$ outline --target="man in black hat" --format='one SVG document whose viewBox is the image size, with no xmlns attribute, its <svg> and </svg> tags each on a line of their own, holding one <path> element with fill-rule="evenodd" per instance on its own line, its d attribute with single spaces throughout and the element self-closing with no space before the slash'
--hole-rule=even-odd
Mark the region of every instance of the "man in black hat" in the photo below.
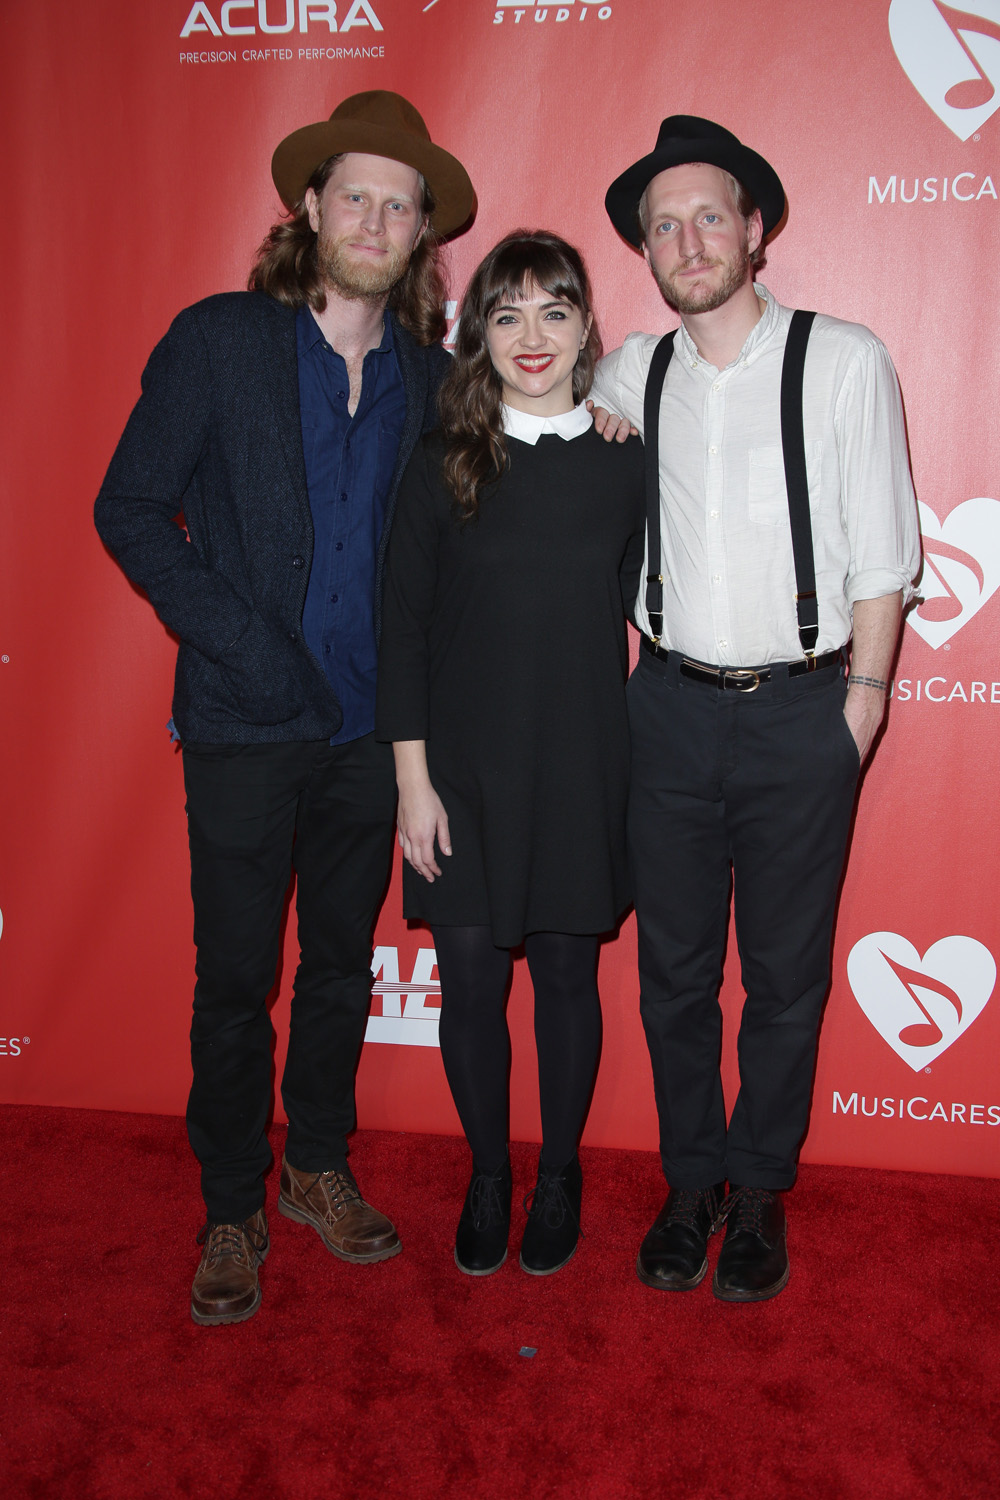
<svg viewBox="0 0 1000 1500">
<path fill-rule="evenodd" d="M 780 1293 L 789 1275 L 782 1191 L 792 1186 L 808 1116 L 818 1032 L 829 981 L 833 922 L 859 773 L 881 722 L 904 601 L 919 564 L 919 541 L 897 381 L 885 348 L 866 328 L 823 316 L 793 314 L 753 280 L 767 238 L 785 213 L 783 185 L 766 161 L 713 121 L 675 115 L 662 123 L 655 149 L 612 183 L 605 202 L 615 228 L 643 255 L 665 299 L 682 320 L 671 343 L 637 333 L 599 366 L 594 399 L 643 430 L 652 474 L 646 575 L 634 612 L 643 647 L 628 689 L 634 761 L 629 823 L 639 942 L 641 1009 L 653 1070 L 668 1200 L 640 1247 L 637 1270 L 645 1284 L 665 1290 L 691 1290 L 706 1275 L 708 1236 L 728 1219 L 712 1289 L 724 1301 L 758 1301 Z M 719 1068 L 721 1021 L 718 996 L 727 933 L 731 879 L 745 996 L 739 1038 L 740 1091 L 727 1127 Z"/>
<path fill-rule="evenodd" d="M 374 741 L 374 690 L 383 565 L 399 479 L 421 433 L 436 425 L 436 390 L 445 371 L 443 285 L 436 262 L 439 237 L 458 230 L 474 212 L 473 188 L 460 162 L 434 144 L 417 110 L 397 94 L 374 90 L 347 98 L 327 120 L 296 130 L 273 153 L 272 176 L 289 216 L 270 230 L 250 277 L 250 291 L 212 297 L 182 312 L 149 359 L 142 389 L 95 506 L 100 536 L 180 641 L 172 719 L 183 747 L 197 952 L 188 1133 L 201 1165 L 207 1217 L 191 1303 L 192 1318 L 203 1326 L 243 1321 L 260 1305 L 258 1268 L 270 1248 L 264 1204 L 273 1035 L 266 1006 L 278 964 L 285 892 L 295 869 L 299 949 L 282 1096 L 289 1121 L 278 1211 L 316 1230 L 332 1254 L 361 1264 L 389 1258 L 402 1248 L 392 1223 L 363 1200 L 347 1163 L 347 1136 L 354 1126 L 354 1076 L 369 1004 L 372 930 L 389 871 L 396 794 L 391 749 Z"/>
</svg>

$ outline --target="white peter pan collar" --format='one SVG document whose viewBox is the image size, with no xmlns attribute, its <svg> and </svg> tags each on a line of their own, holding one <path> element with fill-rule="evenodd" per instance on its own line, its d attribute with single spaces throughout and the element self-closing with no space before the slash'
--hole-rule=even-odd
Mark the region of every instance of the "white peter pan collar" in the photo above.
<svg viewBox="0 0 1000 1500">
<path fill-rule="evenodd" d="M 542 434 L 555 434 L 567 441 L 586 432 L 592 425 L 593 419 L 584 402 L 569 412 L 547 417 L 527 413 L 503 404 L 502 410 L 504 433 L 533 446 Z"/>
</svg>

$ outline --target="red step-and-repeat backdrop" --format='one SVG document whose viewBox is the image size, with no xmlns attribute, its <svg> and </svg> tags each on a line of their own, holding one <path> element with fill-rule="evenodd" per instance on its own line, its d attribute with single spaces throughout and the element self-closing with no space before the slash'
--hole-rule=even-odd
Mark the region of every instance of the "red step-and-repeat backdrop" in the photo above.
<svg viewBox="0 0 1000 1500">
<path fill-rule="evenodd" d="M 631 330 L 671 326 L 641 259 L 616 237 L 601 206 L 608 182 L 652 146 L 661 117 L 681 111 L 718 119 L 775 163 L 791 206 L 762 278 L 780 299 L 869 324 L 889 346 L 901 377 L 925 550 L 922 602 L 907 615 L 886 733 L 865 779 L 842 902 L 805 1160 L 1000 1175 L 1000 998 L 996 997 L 1000 566 L 1000 424 L 997 419 L 1000 186 L 1000 0 L 846 0 L 831 6 L 787 0 L 742 7 L 714 0 L 687 9 L 655 0 L 526 4 L 497 0 L 15 0 L 0 12 L 0 108 L 4 112 L 4 349 L 0 411 L 7 430 L 0 613 L 4 838 L 0 852 L 0 1098 L 10 1101 L 176 1112 L 185 1104 L 192 955 L 180 760 L 166 733 L 175 645 L 99 545 L 90 508 L 152 347 L 181 305 L 244 282 L 255 248 L 280 210 L 268 170 L 276 141 L 358 90 L 385 86 L 413 99 L 437 139 L 466 163 L 479 192 L 477 222 L 448 252 L 453 297 L 488 247 L 515 225 L 552 228 L 580 245 L 589 261 L 607 348 Z M 362 1125 L 456 1132 L 436 1042 L 438 983 L 429 933 L 401 921 L 397 870 L 377 931 L 373 1008 L 357 1086 Z M 638 1013 L 633 921 L 602 952 L 605 1051 L 586 1139 L 595 1144 L 655 1147 L 657 1129 Z M 539 1139 L 528 984 L 520 962 L 512 996 L 514 1136 Z M 741 993 L 733 942 L 723 991 L 729 1092 Z M 292 916 L 275 1019 L 279 1071 L 295 947 Z"/>
</svg>

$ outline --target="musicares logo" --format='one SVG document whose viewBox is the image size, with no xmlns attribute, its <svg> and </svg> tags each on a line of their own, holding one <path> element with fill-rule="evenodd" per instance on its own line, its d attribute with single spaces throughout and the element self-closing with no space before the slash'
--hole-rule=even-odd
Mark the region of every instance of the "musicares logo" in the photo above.
<svg viewBox="0 0 1000 1500">
<path fill-rule="evenodd" d="M 955 635 L 989 600 L 1000 586 L 1000 502 L 988 497 L 976 497 L 957 505 L 941 523 L 927 504 L 919 502 L 920 527 L 923 541 L 924 564 L 919 589 L 923 601 L 906 616 L 909 624 L 935 650 Z"/>
<path fill-rule="evenodd" d="M 961 141 L 967 141 L 1000 107 L 1000 0 L 970 0 L 954 6 L 939 0 L 891 0 L 888 17 L 889 33 L 896 56 L 916 89 L 939 118 Z"/>
<path fill-rule="evenodd" d="M 372 1013 L 369 1017 L 365 1038 L 366 1042 L 438 1047 L 439 1003 L 427 1005 L 427 998 L 440 996 L 440 981 L 432 976 L 436 966 L 436 954 L 434 948 L 420 948 L 417 952 L 410 981 L 399 980 L 399 949 L 394 946 L 378 946 L 375 950 L 371 967 L 374 980 Z"/>
<path fill-rule="evenodd" d="M 996 981 L 996 963 L 988 948 L 967 936 L 948 936 L 931 945 L 922 957 L 908 940 L 893 932 L 875 932 L 861 939 L 853 948 L 847 962 L 848 979 L 859 1006 L 878 1033 L 907 1065 L 918 1073 L 950 1047 L 970 1027 L 988 1003 Z"/>
</svg>

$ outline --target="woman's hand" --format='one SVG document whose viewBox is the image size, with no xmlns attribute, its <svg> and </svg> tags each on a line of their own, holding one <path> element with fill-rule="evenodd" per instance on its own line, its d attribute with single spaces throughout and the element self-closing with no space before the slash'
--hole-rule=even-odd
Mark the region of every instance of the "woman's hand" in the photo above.
<svg viewBox="0 0 1000 1500">
<path fill-rule="evenodd" d="M 450 856 L 452 851 L 447 813 L 431 782 L 427 771 L 424 741 L 394 742 L 399 799 L 397 819 L 398 839 L 405 858 L 424 879 L 430 883 L 443 872 L 435 859 L 435 842 L 441 855 Z"/>
</svg>

